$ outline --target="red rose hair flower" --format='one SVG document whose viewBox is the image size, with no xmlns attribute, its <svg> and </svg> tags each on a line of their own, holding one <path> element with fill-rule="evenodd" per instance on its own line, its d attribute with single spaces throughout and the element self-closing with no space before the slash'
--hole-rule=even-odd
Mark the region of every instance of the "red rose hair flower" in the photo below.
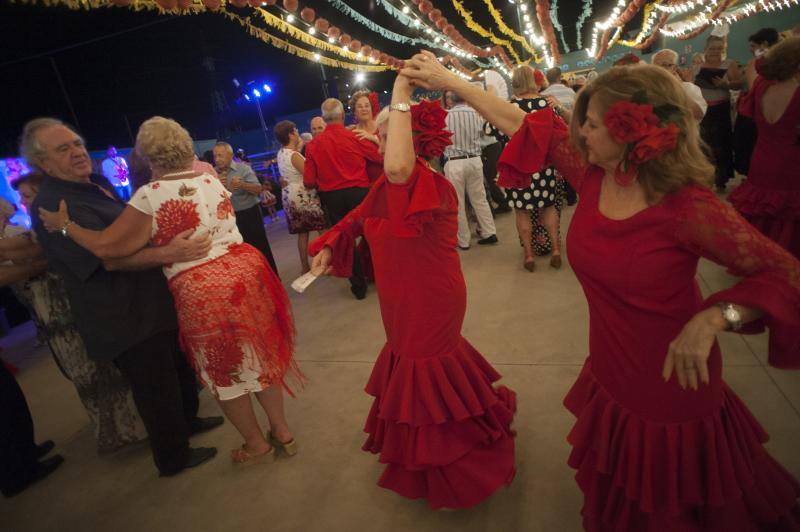
<svg viewBox="0 0 800 532">
<path fill-rule="evenodd" d="M 432 101 L 424 100 L 411 107 L 412 128 L 415 151 L 418 156 L 428 159 L 439 157 L 444 151 L 445 147 L 451 144 L 452 133 L 446 129 L 446 120 L 447 112 L 441 106 L 439 101 Z"/>
<path fill-rule="evenodd" d="M 675 149 L 681 130 L 677 123 L 681 110 L 671 104 L 665 104 L 655 107 L 647 101 L 647 95 L 643 90 L 633 94 L 632 101 L 620 101 L 611 106 L 604 116 L 604 123 L 612 138 L 619 143 L 626 144 L 624 156 L 615 174 L 615 179 L 620 185 L 627 186 L 636 178 L 638 165 L 658 158 L 667 152 Z"/>
</svg>

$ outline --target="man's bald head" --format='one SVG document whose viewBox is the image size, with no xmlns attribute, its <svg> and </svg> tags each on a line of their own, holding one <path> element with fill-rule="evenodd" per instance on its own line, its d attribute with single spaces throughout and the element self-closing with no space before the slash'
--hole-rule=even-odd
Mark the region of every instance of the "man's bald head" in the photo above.
<svg viewBox="0 0 800 532">
<path fill-rule="evenodd" d="M 321 104 L 322 117 L 327 124 L 334 123 L 344 123 L 344 108 L 342 103 L 340 100 L 333 98 L 328 98 Z"/>
<path fill-rule="evenodd" d="M 323 132 L 326 126 L 325 122 L 321 116 L 316 116 L 311 119 L 310 124 L 311 133 L 314 138 L 319 134 Z"/>
</svg>

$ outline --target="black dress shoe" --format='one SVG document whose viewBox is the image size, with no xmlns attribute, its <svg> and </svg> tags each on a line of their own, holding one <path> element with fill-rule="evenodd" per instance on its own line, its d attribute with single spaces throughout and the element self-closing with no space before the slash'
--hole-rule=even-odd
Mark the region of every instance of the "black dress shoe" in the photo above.
<svg viewBox="0 0 800 532">
<path fill-rule="evenodd" d="M 47 455 L 51 451 L 52 451 L 55 445 L 52 440 L 47 440 L 42 443 L 36 446 L 35 456 L 37 460 Z"/>
<path fill-rule="evenodd" d="M 3 490 L 3 495 L 8 498 L 13 497 L 23 491 L 36 482 L 45 478 L 55 471 L 64 462 L 64 458 L 60 455 L 57 454 L 40 462 L 38 462 L 28 481 L 10 490 Z"/>
<path fill-rule="evenodd" d="M 224 423 L 224 418 L 221 416 L 212 416 L 203 418 L 197 417 L 190 421 L 190 436 L 191 436 L 206 432 L 220 426 Z"/>
<path fill-rule="evenodd" d="M 189 448 L 189 456 L 184 467 L 176 471 L 170 472 L 161 472 L 160 477 L 172 477 L 187 469 L 196 467 L 209 460 L 215 457 L 217 453 L 217 449 L 214 447 L 198 447 L 198 448 Z"/>
<path fill-rule="evenodd" d="M 478 244 L 481 245 L 495 244 L 498 243 L 498 239 L 496 235 L 491 235 L 491 236 L 478 240 Z"/>
<path fill-rule="evenodd" d="M 362 288 L 351 286 L 351 293 L 354 295 L 357 300 L 361 300 L 365 299 L 367 290 L 366 286 Z"/>
</svg>

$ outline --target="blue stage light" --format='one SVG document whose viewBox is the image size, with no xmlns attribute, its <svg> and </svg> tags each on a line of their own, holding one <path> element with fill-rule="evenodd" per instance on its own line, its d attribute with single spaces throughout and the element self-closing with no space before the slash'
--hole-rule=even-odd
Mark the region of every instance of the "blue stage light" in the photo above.
<svg viewBox="0 0 800 532">
<path fill-rule="evenodd" d="M 250 101 L 250 96 L 246 94 L 244 94 L 244 98 L 248 101 Z"/>
<path fill-rule="evenodd" d="M 264 91 L 267 93 L 271 93 L 272 91 L 271 86 L 265 83 L 263 86 Z"/>
<path fill-rule="evenodd" d="M 255 88 L 251 90 L 253 94 L 256 98 L 260 98 L 261 96 L 261 94 L 258 89 Z"/>
</svg>

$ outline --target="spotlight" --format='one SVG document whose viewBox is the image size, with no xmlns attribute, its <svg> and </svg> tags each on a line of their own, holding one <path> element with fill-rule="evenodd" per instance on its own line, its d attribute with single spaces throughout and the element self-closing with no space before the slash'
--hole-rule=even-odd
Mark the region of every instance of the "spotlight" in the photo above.
<svg viewBox="0 0 800 532">
<path fill-rule="evenodd" d="M 240 87 L 240 83 L 237 78 L 233 78 L 232 81 L 235 87 L 238 88 Z"/>
<path fill-rule="evenodd" d="M 245 97 L 246 101 L 250 101 L 250 96 L 246 94 L 244 94 L 244 99 Z"/>
<path fill-rule="evenodd" d="M 289 24 L 290 23 L 294 22 L 295 18 L 294 15 L 290 14 L 288 14 L 286 20 Z"/>
<path fill-rule="evenodd" d="M 272 91 L 271 86 L 265 83 L 263 86 L 264 91 L 267 93 L 271 93 Z"/>
<path fill-rule="evenodd" d="M 365 75 L 364 74 L 359 72 L 359 73 L 356 74 L 355 79 L 356 83 L 363 83 L 365 79 Z"/>
<path fill-rule="evenodd" d="M 316 53 L 313 56 L 313 57 L 315 61 L 319 61 L 321 57 L 320 54 Z"/>
<path fill-rule="evenodd" d="M 314 27 L 310 27 L 308 31 L 310 33 L 308 34 L 314 35 L 316 33 L 316 29 Z"/>
<path fill-rule="evenodd" d="M 252 88 L 252 93 L 256 98 L 260 98 L 261 96 L 261 94 L 259 90 L 255 88 L 253 90 Z"/>
<path fill-rule="evenodd" d="M 328 40 L 328 42 L 332 44 L 335 43 L 335 39 L 331 37 L 329 37 Z"/>
</svg>

